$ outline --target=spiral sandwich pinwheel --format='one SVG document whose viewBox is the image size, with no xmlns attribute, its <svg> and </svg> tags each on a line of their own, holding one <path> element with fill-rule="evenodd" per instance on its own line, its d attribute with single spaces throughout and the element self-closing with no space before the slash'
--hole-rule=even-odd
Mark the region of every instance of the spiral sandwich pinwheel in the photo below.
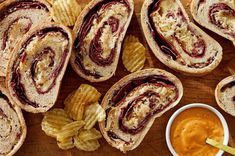
<svg viewBox="0 0 235 156">
<path fill-rule="evenodd" d="M 10 92 L 12 99 L 23 109 L 30 112 L 36 113 L 40 112 L 44 112 L 51 108 L 55 103 L 58 95 L 61 82 L 69 60 L 72 48 L 72 44 L 73 40 L 72 35 L 69 29 L 61 25 L 51 23 L 37 27 L 28 33 L 26 35 L 22 41 L 14 47 L 13 55 L 9 63 L 7 75 L 7 85 Z"/>
<path fill-rule="evenodd" d="M 1 24 L 0 31 L 0 63 L 1 61 L 0 68 L 0 76 L 6 76 L 7 65 L 8 65 L 13 49 L 15 46 L 22 38 L 27 32 L 36 26 L 40 25 L 46 22 L 50 22 L 52 20 L 49 12 L 50 8 L 49 4 L 46 1 L 42 0 L 8 0 L 0 4 L 0 26 Z"/>
<path fill-rule="evenodd" d="M 100 122 L 99 125 L 101 131 L 104 137 L 109 144 L 125 153 L 126 152 L 134 149 L 140 144 L 156 118 L 159 117 L 171 108 L 178 104 L 183 94 L 183 88 L 180 80 L 173 75 L 165 71 L 157 69 L 146 69 L 141 71 L 136 72 L 125 77 L 119 81 L 113 86 L 110 89 L 106 94 L 102 101 L 102 106 L 106 111 L 106 119 L 104 122 Z"/>
<path fill-rule="evenodd" d="M 77 74 L 86 79 L 92 82 L 99 82 L 104 81 L 112 77 L 116 70 L 123 40 L 130 22 L 131 18 L 133 14 L 134 7 L 133 0 L 92 0 L 86 7 L 82 12 L 77 21 L 74 28 L 74 32 L 76 33 L 75 42 L 73 46 L 73 52 L 71 58 L 71 63 L 73 68 Z"/>
<path fill-rule="evenodd" d="M 151 49 L 157 58 L 163 63 L 169 67 L 175 70 L 188 75 L 196 76 L 200 76 L 206 74 L 210 72 L 217 67 L 220 62 L 222 58 L 222 48 L 218 42 L 205 33 L 198 27 L 194 23 L 190 22 L 189 18 L 182 5 L 179 0 L 145 0 L 141 12 L 141 23 L 144 34 L 147 41 Z"/>
<path fill-rule="evenodd" d="M 229 40 L 231 40 L 234 44 L 235 46 L 235 0 L 223 0 L 225 1 L 217 0 L 192 0 L 191 5 L 191 12 L 193 16 L 193 17 L 199 24 Z"/>
</svg>

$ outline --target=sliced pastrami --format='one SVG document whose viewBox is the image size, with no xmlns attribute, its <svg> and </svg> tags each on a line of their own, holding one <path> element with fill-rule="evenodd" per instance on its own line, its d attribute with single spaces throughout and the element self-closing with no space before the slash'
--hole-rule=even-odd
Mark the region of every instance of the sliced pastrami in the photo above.
<svg viewBox="0 0 235 156">
<path fill-rule="evenodd" d="M 111 1 L 107 0 L 103 0 L 99 2 L 87 13 L 87 14 L 84 18 L 81 27 L 77 33 L 77 37 L 75 38 L 74 47 L 75 51 L 77 52 L 76 55 L 76 60 L 75 58 L 76 63 L 83 73 L 89 76 L 94 76 L 95 78 L 99 78 L 102 76 L 98 72 L 87 69 L 85 64 L 84 63 L 84 53 L 88 56 L 90 60 L 96 64 L 96 65 L 104 67 L 108 66 L 114 62 L 114 58 L 116 57 L 116 50 L 118 39 L 119 38 L 121 33 L 122 33 L 123 27 L 124 26 L 120 25 L 119 19 L 113 16 L 111 16 L 105 21 L 102 24 L 94 33 L 94 35 L 92 39 L 89 44 L 90 45 L 85 45 L 88 44 L 85 40 L 90 31 L 94 31 L 95 30 L 91 30 L 93 25 L 92 23 L 95 21 L 101 21 L 105 18 L 102 16 L 105 16 L 106 10 L 112 10 L 112 7 L 118 4 L 122 4 L 127 8 L 128 12 L 129 15 L 130 11 L 129 4 L 126 0 L 113 0 Z M 108 35 L 110 35 L 104 32 L 105 31 L 103 30 L 110 26 L 111 31 L 111 35 L 115 35 L 115 42 L 113 47 L 108 51 L 103 49 L 101 39 L 103 34 Z M 107 39 L 112 41 L 112 38 Z M 89 46 L 89 49 L 85 48 Z M 107 54 L 104 54 L 104 50 L 105 52 Z"/>
<path fill-rule="evenodd" d="M 24 23 L 28 23 L 22 28 L 19 28 L 22 32 L 24 35 L 27 31 L 28 32 L 32 25 L 32 20 L 30 18 L 26 17 L 20 17 L 16 18 L 13 22 L 10 23 L 8 28 L 7 28 L 3 34 L 2 41 L 2 50 L 4 50 L 6 46 L 6 42 L 7 42 L 9 37 L 9 33 L 10 33 L 13 26 L 13 25 L 17 24 L 20 20 L 24 20 Z"/>
<path fill-rule="evenodd" d="M 152 90 L 147 90 L 142 94 L 138 96 L 137 96 L 132 100 L 124 107 L 121 106 L 121 112 L 119 115 L 119 127 L 123 132 L 134 135 L 138 133 L 144 129 L 146 125 L 153 116 L 167 108 L 168 106 L 178 98 L 178 91 L 175 86 L 169 86 L 170 85 L 163 83 L 165 82 L 161 82 L 157 83 L 149 84 L 149 83 L 140 85 L 142 88 L 146 86 L 155 87 L 161 88 L 161 87 L 165 88 L 169 88 L 170 87 L 171 90 L 175 92 L 175 96 L 171 97 L 164 98 L 167 102 L 165 101 L 162 103 L 159 101 L 163 100 L 161 94 Z M 126 100 L 125 96 L 118 104 L 118 106 L 122 105 Z M 130 92 L 129 95 L 131 94 Z"/>
<path fill-rule="evenodd" d="M 111 25 L 112 31 L 114 34 L 117 30 L 117 28 L 119 24 L 119 21 L 116 19 L 112 17 L 110 18 L 109 18 L 107 22 L 105 22 L 103 27 L 99 29 L 93 40 L 91 42 L 91 46 L 89 52 L 89 56 L 93 62 L 95 62 L 97 65 L 104 66 L 111 64 L 114 60 L 115 53 L 115 49 L 111 49 L 111 53 L 110 54 L 107 58 L 103 58 L 101 55 L 103 51 L 102 46 L 101 48 L 100 38 L 103 32 L 102 29 L 103 29 L 105 25 Z"/>
<path fill-rule="evenodd" d="M 37 37 L 41 39 L 46 36 L 46 34 L 54 32 L 58 32 L 62 34 L 63 37 L 67 40 L 69 40 L 68 34 L 61 28 L 57 27 L 49 27 L 38 31 L 31 35 L 31 36 L 23 45 L 20 50 L 19 57 L 14 63 L 12 67 L 12 73 L 11 86 L 13 89 L 19 101 L 20 101 L 25 104 L 28 104 L 36 108 L 40 105 L 32 101 L 30 101 L 25 92 L 25 88 L 24 86 L 21 82 L 21 75 L 19 70 L 19 66 L 20 62 L 24 63 L 27 58 L 26 50 L 27 46 L 28 45 L 33 41 L 35 37 Z M 51 47 L 45 47 L 43 51 L 35 56 L 34 61 L 32 63 L 30 68 L 31 78 L 38 93 L 40 94 L 44 94 L 49 92 L 55 85 L 56 79 L 60 73 L 62 69 L 69 51 L 68 46 L 68 44 L 62 55 L 61 59 L 59 63 L 53 70 L 50 74 L 50 78 L 49 76 L 48 79 L 53 79 L 52 83 L 45 89 L 39 88 L 41 87 L 36 84 L 35 77 L 35 70 L 37 67 L 38 62 L 42 60 L 44 55 L 48 55 L 50 59 L 48 66 L 49 67 L 54 65 L 54 61 L 55 53 L 52 49 Z"/>
<path fill-rule="evenodd" d="M 30 1 L 22 0 L 24 1 L 20 1 L 14 2 L 9 5 L 2 10 L 1 11 L 0 18 L 0 22 L 5 18 L 16 11 L 24 9 L 43 9 L 48 12 L 49 12 L 48 8 L 44 4 L 37 1 Z M 27 32 L 31 28 L 32 24 L 32 20 L 29 18 L 24 16 L 20 16 L 17 18 L 9 24 L 9 27 L 7 28 L 3 34 L 2 45 L 2 50 L 4 50 L 6 46 L 6 42 L 8 41 L 9 33 L 11 30 L 13 25 L 18 23 L 20 20 L 24 20 L 25 26 L 22 28 L 20 28 L 23 34 Z"/>
<path fill-rule="evenodd" d="M 235 33 L 234 31 L 230 32 L 228 32 L 229 27 L 228 25 L 224 23 L 223 19 L 220 19 L 216 18 L 216 14 L 219 12 L 224 12 L 222 13 L 226 16 L 231 16 L 235 18 L 235 9 L 234 11 L 231 7 L 224 3 L 216 3 L 211 6 L 210 5 L 209 12 L 209 16 L 210 22 L 216 26 L 217 27 L 221 29 L 223 29 L 227 32 L 226 33 L 234 37 L 235 39 Z"/>
<path fill-rule="evenodd" d="M 136 78 L 128 82 L 123 86 L 114 92 L 111 102 L 112 102 L 112 106 L 116 106 L 125 96 L 135 88 L 145 83 L 159 83 L 164 84 L 170 86 L 175 86 L 174 83 L 169 80 L 168 79 L 167 77 L 158 75 L 150 75 L 152 76 L 148 76 L 140 77 Z"/>
<path fill-rule="evenodd" d="M 153 2 L 148 8 L 148 22 L 147 20 L 148 27 L 156 43 L 164 54 L 165 54 L 170 58 L 175 61 L 179 62 L 180 64 L 185 65 L 185 64 L 186 63 L 181 60 L 181 55 L 177 50 L 175 46 L 174 48 L 173 42 L 177 42 L 178 44 L 187 55 L 193 58 L 200 58 L 204 56 L 205 54 L 206 49 L 206 45 L 204 40 L 200 34 L 191 26 L 189 24 L 180 7 L 174 13 L 174 8 L 171 9 L 173 10 L 168 10 L 166 17 L 172 21 L 173 20 L 177 21 L 177 23 L 173 24 L 173 27 L 177 28 L 177 32 L 176 30 L 170 35 L 168 37 L 173 39 L 166 39 L 166 36 L 158 29 L 162 29 L 158 26 L 154 20 L 156 15 L 157 10 L 161 15 L 160 0 L 156 0 L 158 1 L 153 1 Z M 189 45 L 188 41 L 184 39 L 185 35 L 190 35 L 193 39 L 194 37 L 194 41 Z M 183 33 L 188 33 L 186 34 L 182 34 L 183 32 L 181 31 L 186 31 Z M 158 19 L 161 20 L 158 22 L 162 22 L 162 19 Z M 203 65 L 204 68 L 207 65 Z M 184 29 L 185 30 L 181 30 L 179 29 Z M 170 29 L 173 31 L 171 27 Z M 170 24 L 169 21 L 168 24 Z M 165 31 L 167 30 L 162 30 Z M 188 47 L 193 47 L 191 48 Z M 198 67 L 193 67 L 196 68 Z"/>
<path fill-rule="evenodd" d="M 13 3 L 12 3 L 6 7 L 5 6 L 4 10 L 1 10 L 0 19 L 1 22 L 5 17 L 14 12 L 19 10 L 26 9 L 43 9 L 49 12 L 49 11 L 46 5 L 42 3 L 38 2 L 40 1 L 24 0 L 20 0 L 22 1 L 17 1 Z"/>
<path fill-rule="evenodd" d="M 110 101 L 109 105 L 113 107 L 120 107 L 121 110 L 118 116 L 118 123 L 120 130 L 126 133 L 133 135 L 137 134 L 145 128 L 145 126 L 153 116 L 167 108 L 170 104 L 176 101 L 179 95 L 178 90 L 175 84 L 166 77 L 161 75 L 151 75 L 147 76 L 138 77 L 127 82 L 126 84 L 114 91 L 112 99 Z M 160 88 L 171 89 L 174 93 L 174 95 L 166 98 L 167 102 L 160 103 L 162 102 L 158 101 L 163 97 L 158 92 Z M 146 89 L 142 94 L 135 97 L 127 103 L 125 103 L 127 98 L 130 99 L 129 95 L 135 96 L 134 92 L 138 93 L 138 90 L 142 90 L 144 88 Z M 137 118 L 138 122 L 134 120 L 135 126 L 128 125 L 129 122 L 132 122 L 132 118 Z M 108 114 L 110 113 L 110 109 L 107 109 L 106 112 Z M 116 134 L 114 139 L 117 137 Z M 125 106 L 121 106 L 125 104 Z M 154 90 L 157 89 L 158 91 Z"/>
</svg>

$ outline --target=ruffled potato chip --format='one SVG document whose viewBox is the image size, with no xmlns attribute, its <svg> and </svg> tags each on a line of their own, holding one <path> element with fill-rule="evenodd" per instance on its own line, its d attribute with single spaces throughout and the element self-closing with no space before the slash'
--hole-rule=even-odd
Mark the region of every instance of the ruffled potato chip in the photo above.
<svg viewBox="0 0 235 156">
<path fill-rule="evenodd" d="M 62 142 L 65 140 L 78 134 L 79 129 L 81 129 L 84 125 L 84 121 L 75 121 L 73 122 L 68 124 L 64 126 L 58 131 L 57 136 L 57 141 Z"/>
<path fill-rule="evenodd" d="M 100 132 L 94 128 L 93 128 L 89 130 L 82 130 L 78 135 L 80 139 L 84 141 L 95 140 L 100 139 L 102 136 Z"/>
<path fill-rule="evenodd" d="M 64 150 L 66 150 L 74 148 L 74 146 L 75 146 L 73 141 L 73 137 L 68 137 L 70 138 L 67 138 L 62 141 L 61 142 L 57 141 L 57 145 L 60 146 L 58 147 Z"/>
<path fill-rule="evenodd" d="M 135 43 L 140 41 L 139 40 L 138 37 L 136 37 L 132 35 L 128 35 L 125 39 L 124 43 L 124 47 L 125 47 L 131 43 Z"/>
<path fill-rule="evenodd" d="M 97 141 L 99 140 L 93 140 L 85 141 L 81 140 L 78 136 L 75 136 L 74 139 L 74 144 L 77 149 L 85 151 L 93 151 L 97 150 L 100 146 L 99 142 Z"/>
<path fill-rule="evenodd" d="M 128 71 L 130 72 L 134 72 L 142 69 L 144 66 L 146 59 L 146 50 L 144 46 L 139 42 L 138 38 L 134 37 L 135 36 L 130 36 L 129 38 L 128 36 L 124 42 L 122 58 L 123 64 Z"/>
<path fill-rule="evenodd" d="M 85 105 L 89 105 L 90 104 L 98 101 L 101 95 L 95 88 L 91 86 L 86 84 L 82 84 L 75 92 L 70 94 L 66 99 L 64 103 L 65 105 L 65 109 L 68 114 L 72 119 L 77 120 L 82 120 L 84 112 Z"/>
<path fill-rule="evenodd" d="M 55 22 L 61 23 L 66 26 L 73 26 L 75 23 L 81 11 L 81 7 L 76 0 L 60 0 L 52 1 L 54 0 L 49 0 L 52 4 L 52 9 L 51 13 L 52 17 Z"/>
<path fill-rule="evenodd" d="M 64 103 L 65 106 L 71 103 L 71 100 L 74 95 L 76 91 L 74 91 L 68 95 L 65 100 Z"/>
<path fill-rule="evenodd" d="M 64 126 L 72 122 L 73 122 L 68 116 L 64 110 L 62 109 L 53 109 L 45 113 L 44 117 L 41 124 L 42 130 L 49 136 L 56 138 L 57 136 L 58 131 Z"/>
<path fill-rule="evenodd" d="M 53 5 L 56 0 L 45 0 L 52 5 Z"/>
<path fill-rule="evenodd" d="M 93 104 L 92 104 L 86 107 L 84 116 L 85 116 L 84 122 L 85 121 L 84 129 L 88 129 L 88 130 L 92 128 L 93 128 L 97 121 L 101 122 L 102 121 L 105 119 L 106 115 L 105 110 L 101 107 L 99 103 L 98 102 Z"/>
</svg>

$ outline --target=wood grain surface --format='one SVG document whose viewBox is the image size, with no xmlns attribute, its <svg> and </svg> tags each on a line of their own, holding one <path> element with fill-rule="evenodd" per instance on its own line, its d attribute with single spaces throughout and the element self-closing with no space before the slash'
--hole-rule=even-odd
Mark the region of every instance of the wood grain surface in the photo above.
<svg viewBox="0 0 235 156">
<path fill-rule="evenodd" d="M 214 96 L 214 90 L 217 84 L 224 78 L 232 74 L 235 74 L 235 48 L 233 47 L 231 42 L 205 29 L 204 30 L 221 44 L 223 48 L 223 60 L 217 69 L 208 75 L 201 77 L 195 77 L 185 76 L 171 70 L 158 61 L 156 57 L 152 54 L 151 50 L 148 50 L 148 58 L 145 68 L 154 67 L 163 69 L 172 73 L 179 77 L 183 84 L 184 88 L 184 96 L 180 103 L 173 109 L 164 114 L 161 118 L 156 119 L 152 127 L 141 144 L 138 148 L 125 154 L 129 156 L 137 156 L 141 155 L 150 156 L 164 156 L 171 155 L 167 147 L 165 139 L 165 131 L 166 125 L 171 115 L 178 109 L 184 105 L 197 102 L 209 104 L 219 110 L 224 116 L 228 122 L 230 133 L 230 145 L 235 147 L 235 118 L 227 114 L 217 106 Z M 21 148 L 16 154 L 16 156 L 76 156 L 80 155 L 85 156 L 102 156 L 104 155 L 115 156 L 125 155 L 113 148 L 103 139 L 100 140 L 101 146 L 96 152 L 83 152 L 75 149 L 64 151 L 57 147 L 56 140 L 45 135 L 41 128 L 42 114 L 33 114 L 24 112 L 25 117 L 28 129 L 27 137 L 25 142 Z M 98 83 L 90 83 L 79 77 L 72 69 L 70 65 L 69 65 L 64 77 L 58 101 L 54 107 L 63 107 L 63 102 L 67 95 L 81 84 L 86 83 L 93 85 L 104 95 L 111 86 L 120 79 L 129 73 L 124 68 L 120 59 L 119 64 L 115 76 L 106 82 Z M 142 34 L 140 24 L 140 12 L 143 0 L 135 0 L 135 12 L 130 26 L 128 30 L 128 34 L 132 34 L 138 36 L 143 44 L 147 47 Z M 90 0 L 79 0 L 79 3 L 84 6 Z M 183 0 L 185 7 L 189 8 L 189 0 Z"/>
</svg>

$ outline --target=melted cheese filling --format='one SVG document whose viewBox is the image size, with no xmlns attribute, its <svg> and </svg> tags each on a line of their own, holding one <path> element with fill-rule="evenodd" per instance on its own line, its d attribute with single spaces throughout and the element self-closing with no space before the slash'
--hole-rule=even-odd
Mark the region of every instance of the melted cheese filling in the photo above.
<svg viewBox="0 0 235 156">
<path fill-rule="evenodd" d="M 119 3 L 114 3 L 111 7 L 99 10 L 97 14 L 98 14 L 98 18 L 97 18 L 93 20 L 91 28 L 89 32 L 86 36 L 84 40 L 84 44 L 82 49 L 80 53 L 82 54 L 83 58 L 83 63 L 85 67 L 85 69 L 89 71 L 94 74 L 97 73 L 101 75 L 102 76 L 109 76 L 113 71 L 114 66 L 115 68 L 117 61 L 113 62 L 110 66 L 102 67 L 103 66 L 98 66 L 90 59 L 89 54 L 90 45 L 92 41 L 97 33 L 98 30 L 102 28 L 102 34 L 99 40 L 99 42 L 101 45 L 102 50 L 101 57 L 105 59 L 110 55 L 112 49 L 114 49 L 116 44 L 118 41 L 119 34 L 121 33 L 122 29 L 126 23 L 129 15 L 127 7 L 123 4 Z M 113 17 L 119 20 L 119 25 L 118 30 L 114 33 L 112 33 L 112 28 L 108 25 L 104 23 L 111 17 Z"/>
<path fill-rule="evenodd" d="M 27 27 L 31 28 L 41 24 L 46 21 L 46 22 L 51 21 L 51 17 L 50 17 L 49 13 L 44 10 L 36 9 L 26 9 L 28 10 L 22 9 L 24 10 L 18 10 L 5 17 L 2 21 L 0 21 L 1 28 L 0 26 L 0 37 L 1 35 L 0 42 L 0 60 L 1 64 L 0 65 L 0 70 L 6 73 L 6 71 L 7 65 L 11 55 L 11 52 L 17 43 L 22 39 L 23 35 L 27 32 L 26 29 Z M 3 48 L 3 38 L 4 34 L 7 30 L 9 38 L 6 42 L 6 46 L 7 47 Z M 34 12 L 30 15 L 29 12 Z M 16 21 L 14 21 L 18 18 L 20 18 Z"/>
<path fill-rule="evenodd" d="M 218 22 L 221 23 L 221 27 L 225 28 L 227 29 L 223 29 L 217 26 L 216 26 L 210 21 L 209 12 L 211 6 L 218 3 L 223 3 L 227 5 L 234 10 L 235 10 L 235 0 L 222 0 L 224 1 L 218 0 L 208 0 L 204 3 L 201 3 L 197 9 L 197 17 L 201 23 L 205 23 L 204 25 L 208 27 L 212 27 L 216 29 L 222 33 L 228 35 L 227 37 L 228 39 L 233 41 L 235 40 L 235 36 L 233 35 L 231 35 L 231 33 L 234 34 L 235 32 L 235 17 L 227 14 L 226 12 L 222 10 L 218 12 L 217 11 L 214 15 L 216 21 L 220 21 Z"/>
<path fill-rule="evenodd" d="M 157 96 L 144 97 L 134 105 L 137 107 L 133 107 L 133 109 L 130 114 L 124 117 L 123 120 L 123 125 L 131 129 L 136 128 L 138 128 L 140 122 L 144 120 L 147 116 L 148 114 L 153 112 L 153 108 L 155 110 L 161 109 L 173 101 L 177 95 L 175 88 L 166 87 L 162 86 L 158 86 L 151 84 L 143 84 L 132 91 L 123 99 L 122 103 L 115 107 L 112 107 L 108 115 L 107 122 L 106 130 L 111 131 L 121 138 L 122 139 L 116 140 L 115 141 L 119 142 L 123 142 L 124 141 L 129 143 L 133 143 L 138 139 L 141 134 L 141 132 L 136 134 L 135 135 L 123 132 L 119 127 L 119 117 L 121 113 L 122 109 L 126 109 L 127 105 L 132 102 L 137 98 L 147 92 L 152 92 L 157 93 L 153 95 L 159 95 Z M 145 124 L 145 125 L 148 124 L 148 120 Z M 150 105 L 155 105 L 151 107 Z M 151 102 L 154 101 L 154 103 Z"/>
<path fill-rule="evenodd" d="M 38 92 L 37 88 L 42 91 L 46 91 L 53 83 L 55 78 L 53 75 L 56 69 L 60 64 L 61 60 L 67 47 L 69 43 L 67 39 L 59 32 L 48 32 L 43 38 L 39 37 L 34 37 L 32 41 L 28 44 L 25 50 L 25 57 L 23 60 L 21 59 L 19 66 L 21 77 L 21 82 L 24 86 L 26 95 L 31 95 L 27 96 L 30 100 L 43 105 L 48 106 L 48 103 L 53 102 L 55 97 L 52 90 L 56 90 L 57 86 L 53 87 L 49 93 L 45 94 L 41 94 L 38 97 Z M 32 69 L 31 71 L 32 63 L 37 61 L 36 66 L 34 66 L 34 77 L 32 77 Z M 48 46 L 52 50 L 47 53 L 43 53 Z M 40 99 L 46 99 L 43 101 Z"/>
<path fill-rule="evenodd" d="M 222 27 L 227 29 L 234 33 L 235 33 L 235 16 L 233 16 L 229 14 L 225 11 L 221 10 L 221 11 L 216 12 L 214 15 L 216 21 L 220 21 L 218 22 L 222 24 L 221 25 Z"/>
<path fill-rule="evenodd" d="M 192 52 L 193 49 L 195 44 L 198 40 L 196 36 L 188 29 L 188 24 L 183 18 L 185 17 L 175 17 L 173 16 L 178 16 L 180 9 L 177 3 L 173 3 L 168 0 L 166 0 L 160 2 L 160 6 L 158 9 L 158 10 L 151 14 L 153 18 L 153 21 L 156 27 L 157 28 L 161 31 L 158 31 L 168 40 L 169 40 L 172 44 L 175 40 L 174 36 L 178 39 L 181 44 L 181 46 L 189 52 Z"/>
<path fill-rule="evenodd" d="M 163 37 L 173 48 L 172 50 L 177 53 L 177 57 L 173 61 L 179 66 L 184 66 L 187 68 L 195 68 L 199 69 L 204 68 L 210 65 L 213 61 L 218 52 L 218 49 L 211 45 L 210 46 L 210 41 L 204 42 L 205 38 L 200 34 L 201 32 L 194 28 L 188 20 L 187 15 L 184 15 L 183 11 L 180 6 L 177 2 L 173 2 L 170 0 L 161 0 L 158 4 L 158 8 L 151 13 L 150 16 L 154 24 L 154 28 L 159 34 L 159 36 Z M 165 56 L 168 57 L 168 55 Z"/>
</svg>

